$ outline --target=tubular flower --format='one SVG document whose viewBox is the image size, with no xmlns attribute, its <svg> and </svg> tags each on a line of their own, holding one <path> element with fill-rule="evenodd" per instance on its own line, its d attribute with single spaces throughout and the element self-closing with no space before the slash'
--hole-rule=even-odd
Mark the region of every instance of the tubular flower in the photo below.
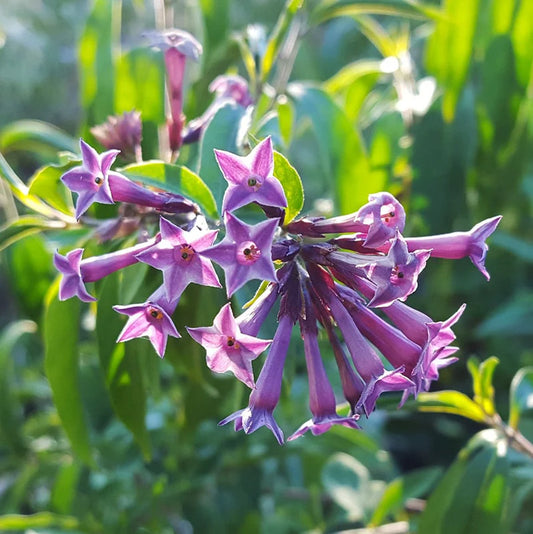
<svg viewBox="0 0 533 534">
<path fill-rule="evenodd" d="M 252 390 L 246 407 L 226 417 L 220 424 L 230 423 L 249 434 L 266 425 L 281 445 L 285 434 L 273 415 L 280 401 L 285 361 L 293 356 L 305 359 L 308 378 L 310 419 L 299 423 L 289 440 L 308 434 L 322 434 L 336 423 L 356 430 L 372 414 L 382 393 L 401 392 L 401 402 L 430 388 L 442 369 L 457 360 L 453 328 L 466 308 L 464 304 L 449 318 L 439 322 L 404 302 L 417 289 L 418 279 L 431 256 L 454 259 L 468 256 L 488 279 L 485 263 L 488 237 L 493 233 L 502 217 L 487 219 L 467 232 L 415 238 L 404 238 L 405 212 L 399 201 L 388 192 L 376 193 L 356 213 L 328 219 L 313 217 L 282 223 L 287 200 L 281 184 L 273 175 L 273 149 L 270 137 L 260 142 L 246 158 L 220 150 L 214 153 L 228 186 L 223 200 L 223 224 L 204 219 L 195 203 L 179 195 L 150 191 L 109 169 L 117 152 L 109 151 L 100 155 L 82 141 L 83 164 L 65 174 L 62 180 L 79 194 L 76 210 L 78 218 L 93 201 L 125 201 L 152 208 L 151 216 L 160 217 L 159 212 L 184 213 L 184 217 L 160 218 L 152 239 L 131 248 L 83 260 L 83 249 L 75 249 L 63 256 L 56 253 L 54 263 L 63 276 L 60 288 L 61 300 L 76 295 L 84 301 L 93 301 L 84 284 L 139 261 L 163 272 L 163 284 L 142 303 L 113 307 L 129 317 L 117 341 L 147 336 L 159 356 L 163 358 L 169 336 L 180 337 L 171 317 L 183 292 L 192 283 L 221 288 L 212 260 L 224 270 L 226 295 L 231 297 L 252 279 L 262 283 L 249 307 L 235 317 L 229 302 L 215 314 L 210 326 L 187 327 L 188 334 L 205 349 L 208 368 L 217 373 L 230 372 Z M 340 394 L 349 406 L 349 413 L 340 412 L 324 358 L 333 357 L 340 376 Z M 268 218 L 256 224 L 247 224 L 231 212 L 251 203 L 259 204 Z M 194 55 L 197 50 L 187 39 L 182 43 L 168 43 L 162 48 Z M 257 336 L 277 312 L 277 326 L 271 341 Z M 293 328 L 299 328 L 303 351 L 288 352 Z M 328 354 L 321 353 L 320 330 L 324 330 L 331 349 Z M 255 381 L 251 362 L 260 370 Z M 218 243 L 213 245 L 217 233 L 224 235 Z M 221 92 L 231 91 L 229 82 Z"/>
<path fill-rule="evenodd" d="M 215 318 L 212 327 L 192 328 L 187 329 L 192 338 L 205 348 L 207 353 L 207 365 L 213 371 L 219 373 L 230 371 L 241 381 L 251 388 L 255 387 L 251 362 L 261 354 L 270 344 L 272 340 L 263 340 L 242 332 L 232 313 L 230 302 L 223 307 Z"/>
</svg>

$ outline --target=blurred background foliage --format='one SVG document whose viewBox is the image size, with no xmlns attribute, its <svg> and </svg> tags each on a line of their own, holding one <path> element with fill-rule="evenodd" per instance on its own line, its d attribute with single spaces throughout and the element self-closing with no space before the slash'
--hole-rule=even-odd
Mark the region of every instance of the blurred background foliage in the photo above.
<svg viewBox="0 0 533 534">
<path fill-rule="evenodd" d="M 532 532 L 533 468 L 528 456 L 507 448 L 508 441 L 496 428 L 496 409 L 527 436 L 532 437 L 533 365 L 532 211 L 533 195 L 533 3 L 527 0 L 360 1 L 206 0 L 68 0 L 3 0 L 0 6 L 0 149 L 7 162 L 2 163 L 0 275 L 0 531 L 152 533 L 225 532 L 334 532 L 387 524 L 397 532 Z M 110 249 L 90 241 L 87 228 L 64 230 L 17 203 L 7 184 L 11 167 L 31 187 L 25 198 L 56 198 L 55 206 L 70 206 L 51 179 L 35 181 L 40 166 L 60 163 L 57 151 L 76 151 L 77 139 L 108 116 L 135 108 L 143 112 L 144 158 L 157 157 L 157 131 L 164 118 L 162 57 L 145 47 L 142 33 L 161 26 L 164 12 L 167 25 L 189 30 L 205 45 L 201 62 L 189 70 L 185 113 L 190 119 L 201 114 L 211 101 L 207 86 L 219 73 L 238 72 L 248 79 L 258 101 L 252 118 L 233 108 L 219 111 L 206 131 L 202 143 L 183 150 L 179 161 L 197 171 L 208 185 L 220 179 L 211 159 L 212 149 L 238 146 L 238 124 L 247 120 L 253 137 L 272 135 L 277 147 L 297 169 L 305 186 L 305 213 L 349 213 L 365 202 L 369 193 L 386 189 L 397 195 L 408 211 L 407 236 L 466 230 L 483 218 L 502 213 L 503 221 L 491 240 L 487 266 L 492 278 L 489 285 L 469 262 L 432 259 L 409 303 L 439 320 L 451 315 L 465 301 L 469 305 L 456 329 L 461 359 L 443 372 L 436 389 L 457 390 L 455 398 L 437 393 L 396 411 L 397 397 L 383 399 L 359 433 L 338 427 L 319 437 L 306 436 L 281 448 L 266 430 L 246 436 L 216 422 L 245 403 L 246 389 L 231 378 L 214 376 L 205 368 L 203 350 L 189 339 L 171 340 L 165 361 L 155 357 L 146 339 L 114 345 L 123 322 L 110 310 L 120 294 L 132 300 L 143 284 L 155 283 L 141 264 L 100 283 L 98 307 L 53 300 L 57 284 L 51 252 L 84 242 L 93 255 Z M 298 338 L 293 340 L 278 418 L 281 423 L 308 419 L 305 371 Z M 223 298 L 216 290 L 194 286 L 187 290 L 175 316 L 176 324 L 209 325 Z M 483 360 L 497 354 L 500 364 L 472 365 L 475 409 L 462 393 L 473 393 L 466 362 L 471 355 Z M 464 415 L 430 415 L 422 411 L 431 409 Z"/>
</svg>

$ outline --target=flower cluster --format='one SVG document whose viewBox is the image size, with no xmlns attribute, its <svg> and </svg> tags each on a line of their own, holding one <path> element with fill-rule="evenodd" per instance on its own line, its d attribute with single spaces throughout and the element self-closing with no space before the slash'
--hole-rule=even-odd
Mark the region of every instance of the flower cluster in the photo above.
<svg viewBox="0 0 533 534">
<path fill-rule="evenodd" d="M 309 384 L 310 420 L 302 424 L 288 439 L 293 440 L 308 431 L 319 435 L 335 424 L 359 429 L 358 419 L 373 412 L 378 397 L 386 391 L 402 391 L 402 401 L 429 388 L 441 369 L 456 361 L 453 329 L 466 305 L 445 321 L 436 321 L 403 302 L 416 290 L 418 277 L 431 257 L 455 259 L 469 257 L 487 279 L 485 239 L 496 229 L 501 217 L 494 217 L 476 225 L 471 231 L 415 238 L 404 237 L 405 211 L 400 202 L 386 191 L 369 196 L 369 202 L 352 214 L 331 218 L 303 218 L 284 223 L 287 200 L 282 185 L 275 176 L 272 140 L 266 137 L 245 157 L 216 149 L 215 158 L 228 185 L 222 202 L 224 237 L 217 242 L 216 220 L 210 227 L 194 203 L 180 196 L 147 190 L 110 168 L 116 155 L 115 149 L 100 154 L 81 140 L 82 164 L 63 175 L 62 180 L 78 196 L 75 215 L 79 218 L 93 202 L 130 202 L 153 208 L 159 216 L 159 230 L 153 237 L 127 249 L 82 260 L 83 249 L 55 255 L 55 265 L 63 275 L 60 286 L 60 299 L 76 296 L 85 301 L 95 300 L 84 285 L 140 261 L 162 271 L 163 284 L 142 303 L 114 306 L 116 311 L 129 317 L 117 341 L 147 336 L 160 357 L 164 356 L 168 336 L 181 337 L 171 318 L 184 290 L 191 283 L 222 288 L 212 262 L 222 267 L 228 299 L 250 280 L 262 281 L 261 290 L 249 308 L 235 318 L 229 301 L 214 318 L 212 326 L 187 328 L 189 335 L 206 349 L 208 367 L 215 373 L 229 372 L 251 389 L 248 405 L 219 423 L 234 422 L 235 429 L 250 433 L 266 425 L 281 444 L 285 436 L 272 415 L 279 401 L 284 366 L 293 330 L 297 324 L 302 337 Z M 327 336 L 338 368 L 343 396 L 351 410 L 346 416 L 337 413 L 337 397 L 329 381 L 319 347 L 320 330 Z M 238 218 L 234 211 L 252 202 L 262 207 L 266 220 L 251 225 Z M 257 337 L 266 318 L 276 308 L 278 325 L 272 341 Z M 270 346 L 256 381 L 251 363 Z M 189 213 L 187 224 L 181 226 L 168 220 L 174 213 Z"/>
</svg>

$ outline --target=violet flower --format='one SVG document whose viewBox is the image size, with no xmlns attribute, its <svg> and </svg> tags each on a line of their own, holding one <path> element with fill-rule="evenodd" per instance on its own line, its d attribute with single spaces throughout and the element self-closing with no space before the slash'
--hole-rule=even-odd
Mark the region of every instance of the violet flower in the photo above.
<svg viewBox="0 0 533 534">
<path fill-rule="evenodd" d="M 80 146 L 82 157 L 82 165 L 74 167 L 62 175 L 61 179 L 70 190 L 78 194 L 75 215 L 78 220 L 94 201 L 105 204 L 113 204 L 114 202 L 111 192 L 108 176 L 110 168 L 116 157 L 119 152 L 118 150 L 110 150 L 103 153 L 99 154 L 89 145 L 80 138 Z"/>
<path fill-rule="evenodd" d="M 250 395 L 248 407 L 232 414 L 221 421 L 218 425 L 224 425 L 234 420 L 235 431 L 242 430 L 247 434 L 254 432 L 260 427 L 265 426 L 271 430 L 280 445 L 284 443 L 284 434 L 274 418 L 273 412 L 279 401 L 281 391 L 282 377 L 285 360 L 290 340 L 290 335 L 294 323 L 288 315 L 283 315 L 279 320 L 279 324 L 268 354 L 257 381 L 257 385 Z"/>
<path fill-rule="evenodd" d="M 406 238 L 406 243 L 409 251 L 423 248 L 426 249 L 431 249 L 431 256 L 440 258 L 451 259 L 457 259 L 469 257 L 473 263 L 485 277 L 487 281 L 491 278 L 485 267 L 485 260 L 488 249 L 488 247 L 485 241 L 496 229 L 503 216 L 496 216 L 485 220 L 477 224 L 469 232 L 456 232 L 433 236 L 410 238 Z"/>
<path fill-rule="evenodd" d="M 197 61 L 202 53 L 202 46 L 191 34 L 185 31 L 176 29 L 169 29 L 162 32 L 153 32 L 146 35 L 151 41 L 151 45 L 163 50 L 165 58 L 167 90 L 169 98 L 171 115 L 168 126 L 170 150 L 178 151 L 182 143 L 182 131 L 185 119 L 183 115 L 183 85 L 187 57 Z"/>
<path fill-rule="evenodd" d="M 261 205 L 276 207 L 287 207 L 287 201 L 281 183 L 272 174 L 274 166 L 272 142 L 270 136 L 256 146 L 247 156 L 243 157 L 221 150 L 215 150 L 215 155 L 219 166 L 228 184 L 223 200 L 222 211 L 233 211 L 249 203 L 256 202 Z"/>
<path fill-rule="evenodd" d="M 113 306 L 113 309 L 119 313 L 129 316 L 125 326 L 117 338 L 117 342 L 124 342 L 135 338 L 144 337 L 148 337 L 152 345 L 160 358 L 164 357 L 167 341 L 169 335 L 177 338 L 181 337 L 170 317 L 177 305 L 177 301 L 171 301 L 167 298 L 163 287 L 159 287 L 153 294 L 149 296 L 146 302 L 139 304 Z"/>
<path fill-rule="evenodd" d="M 408 252 L 407 244 L 398 231 L 386 257 L 376 259 L 366 269 L 367 275 L 377 286 L 375 294 L 368 305 L 375 307 L 387 306 L 397 299 L 403 301 L 416 290 L 418 274 L 423 270 L 431 254 L 430 250 L 416 250 L 412 253 Z"/>
<path fill-rule="evenodd" d="M 254 279 L 273 281 L 277 281 L 271 253 L 272 243 L 279 221 L 275 219 L 270 219 L 254 225 L 249 225 L 241 221 L 230 213 L 225 212 L 226 236 L 220 243 L 202 252 L 203 256 L 211 259 L 217 263 L 225 270 L 226 286 L 228 298 L 247 282 Z"/>
<path fill-rule="evenodd" d="M 270 283 L 262 294 L 242 313 L 236 319 L 240 329 L 244 333 L 253 336 L 257 335 L 264 321 L 269 314 L 278 297 L 278 284 Z"/>
<path fill-rule="evenodd" d="M 221 287 L 220 283 L 210 260 L 202 256 L 202 252 L 212 245 L 218 231 L 201 231 L 197 229 L 187 232 L 173 224 L 164 218 L 160 219 L 161 240 L 157 243 L 138 254 L 137 259 L 163 272 L 163 278 L 167 297 L 171 300 L 178 299 L 187 286 L 191 283 L 215 287 Z"/>
<path fill-rule="evenodd" d="M 352 428 L 359 428 L 356 421 L 360 415 L 345 417 L 337 415 L 335 396 L 324 367 L 320 353 L 317 336 L 318 332 L 309 294 L 306 290 L 304 290 L 305 316 L 300 318 L 300 324 L 308 373 L 309 391 L 309 404 L 313 417 L 302 425 L 289 437 L 288 441 L 294 440 L 310 430 L 313 435 L 319 435 L 329 430 L 333 424 L 338 424 Z"/>
<path fill-rule="evenodd" d="M 207 366 L 216 373 L 232 372 L 235 377 L 251 388 L 255 388 L 252 366 L 251 362 L 261 354 L 270 344 L 272 340 L 263 340 L 242 332 L 233 315 L 229 302 L 220 311 L 215 318 L 212 327 L 186 328 L 192 338 L 206 349 L 207 355 Z"/>
<path fill-rule="evenodd" d="M 138 262 L 136 255 L 154 245 L 159 240 L 159 236 L 141 244 L 114 252 L 81 260 L 84 251 L 81 247 L 68 252 L 65 256 L 61 255 L 56 251 L 54 255 L 54 264 L 58 271 L 63 275 L 60 283 L 59 294 L 59 300 L 65 300 L 76 295 L 81 300 L 87 302 L 97 300 L 86 291 L 85 283 L 99 280 L 112 273 Z"/>
</svg>

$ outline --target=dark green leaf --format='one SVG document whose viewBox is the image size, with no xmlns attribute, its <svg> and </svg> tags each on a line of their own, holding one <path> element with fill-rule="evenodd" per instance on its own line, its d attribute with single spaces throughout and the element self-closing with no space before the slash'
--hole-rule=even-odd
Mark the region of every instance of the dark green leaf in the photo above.
<svg viewBox="0 0 533 534">
<path fill-rule="evenodd" d="M 273 175 L 281 182 L 287 199 L 288 205 L 285 212 L 284 224 L 287 224 L 295 218 L 302 209 L 304 202 L 304 193 L 301 180 L 297 172 L 283 155 L 275 151 L 274 154 L 274 170 Z"/>
<path fill-rule="evenodd" d="M 396 479 L 389 483 L 374 511 L 370 524 L 372 526 L 380 525 L 384 523 L 389 516 L 394 517 L 396 513 L 402 509 L 408 499 L 423 497 L 435 483 L 442 472 L 441 467 L 429 467 L 410 472 Z"/>
<path fill-rule="evenodd" d="M 220 211 L 223 197 L 227 184 L 217 164 L 214 153 L 214 149 L 225 150 L 237 154 L 248 129 L 249 118 L 244 108 L 235 104 L 229 103 L 221 107 L 216 113 L 208 125 L 202 137 L 200 152 L 199 169 L 198 173 L 212 193 L 215 199 L 218 210 Z"/>
<path fill-rule="evenodd" d="M 198 203 L 205 211 L 207 215 L 213 218 L 217 216 L 216 206 L 214 200 L 213 195 L 207 186 L 198 175 L 185 167 L 157 161 L 151 161 L 138 164 L 128 165 L 120 171 L 133 180 L 138 181 L 146 185 L 160 188 L 173 193 L 180 194 Z"/>
<path fill-rule="evenodd" d="M 57 127 L 41 121 L 33 120 L 22 120 L 11 123 L 0 130 L 0 150 L 6 153 L 13 150 L 41 151 L 43 148 L 54 153 L 61 150 L 75 152 L 79 149 L 77 141 Z"/>
<path fill-rule="evenodd" d="M 92 460 L 91 447 L 80 392 L 78 377 L 78 334 L 80 318 L 80 301 L 74 298 L 62 302 L 58 300 L 58 281 L 51 287 L 46 299 L 46 306 L 44 320 L 45 362 L 45 371 L 52 390 L 54 402 L 63 426 L 75 453 L 83 461 L 89 464 Z"/>
<path fill-rule="evenodd" d="M 113 408 L 119 418 L 132 433 L 146 459 L 150 459 L 151 449 L 150 439 L 145 425 L 146 407 L 146 395 L 141 373 L 141 369 L 135 344 L 148 342 L 135 340 L 118 344 L 115 341 L 124 325 L 125 317 L 114 311 L 111 307 L 119 302 L 119 292 L 121 273 L 114 273 L 106 278 L 101 284 L 96 323 L 99 355 L 106 382 L 110 395 Z M 157 357 L 154 351 L 153 357 Z"/>
<path fill-rule="evenodd" d="M 533 367 L 524 367 L 516 373 L 512 381 L 510 389 L 510 399 L 509 403 L 510 407 L 509 420 L 509 425 L 513 428 L 518 428 L 520 419 L 524 412 L 533 409 Z"/>
<path fill-rule="evenodd" d="M 508 302 L 500 307 L 486 319 L 481 324 L 477 330 L 477 334 L 484 337 L 505 335 L 508 336 L 527 336 L 533 334 L 533 293 L 524 291 L 517 295 Z"/>
</svg>

